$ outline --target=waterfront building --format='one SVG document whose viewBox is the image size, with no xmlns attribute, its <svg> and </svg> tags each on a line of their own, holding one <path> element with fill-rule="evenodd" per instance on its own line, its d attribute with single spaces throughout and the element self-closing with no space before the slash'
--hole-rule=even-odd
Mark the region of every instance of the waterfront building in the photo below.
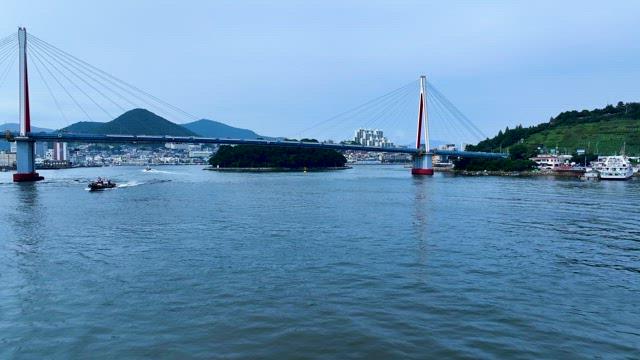
<svg viewBox="0 0 640 360">
<path fill-rule="evenodd" d="M 392 147 L 395 145 L 387 139 L 384 135 L 382 130 L 376 129 L 369 129 L 361 128 L 355 131 L 354 142 L 364 146 L 381 147 Z"/>
<path fill-rule="evenodd" d="M 541 154 L 531 158 L 528 160 L 535 161 L 539 169 L 549 169 L 553 170 L 564 164 L 565 162 L 569 161 L 573 157 L 570 155 L 563 155 L 545 154 Z"/>
<path fill-rule="evenodd" d="M 182 143 L 165 143 L 165 148 L 173 150 L 189 150 L 189 148 L 190 144 Z"/>
<path fill-rule="evenodd" d="M 48 142 L 36 142 L 35 147 L 35 151 L 36 157 L 43 158 L 45 157 L 46 152 L 48 148 Z"/>
<path fill-rule="evenodd" d="M 4 152 L 0 152 L 0 168 L 11 168 L 15 167 L 16 161 L 16 153 L 14 152 L 7 152 L 9 153 L 2 151 Z"/>
<path fill-rule="evenodd" d="M 52 160 L 61 161 L 67 161 L 69 158 L 69 154 L 67 144 L 66 142 L 56 142 L 54 143 L 53 152 L 53 156 Z"/>
<path fill-rule="evenodd" d="M 211 151 L 201 150 L 191 150 L 193 151 L 189 151 L 188 157 L 191 158 L 209 158 L 212 154 L 212 152 Z"/>
</svg>

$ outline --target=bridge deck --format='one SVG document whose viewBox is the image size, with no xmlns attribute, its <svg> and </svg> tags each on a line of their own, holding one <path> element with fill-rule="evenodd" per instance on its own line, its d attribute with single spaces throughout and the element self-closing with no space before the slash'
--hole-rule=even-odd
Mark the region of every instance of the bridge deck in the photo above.
<svg viewBox="0 0 640 360">
<path fill-rule="evenodd" d="M 285 147 L 312 148 L 331 149 L 343 151 L 347 150 L 373 152 L 380 152 L 413 154 L 418 153 L 416 149 L 401 147 L 376 147 L 356 145 L 336 144 L 295 141 L 259 139 L 241 139 L 221 138 L 191 137 L 148 135 L 126 135 L 108 134 L 104 135 L 59 133 L 31 133 L 24 137 L 15 136 L 15 140 L 20 141 L 72 142 L 81 143 L 176 143 L 238 145 L 276 146 Z M 478 158 L 505 158 L 507 154 L 496 153 L 442 150 L 432 149 L 431 153 L 438 155 Z"/>
</svg>

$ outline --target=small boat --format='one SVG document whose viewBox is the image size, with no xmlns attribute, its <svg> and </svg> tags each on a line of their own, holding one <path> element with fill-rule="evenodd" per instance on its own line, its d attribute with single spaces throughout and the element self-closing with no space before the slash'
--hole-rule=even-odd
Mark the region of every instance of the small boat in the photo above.
<svg viewBox="0 0 640 360">
<path fill-rule="evenodd" d="M 88 186 L 90 191 L 96 191 L 113 188 L 116 187 L 116 183 L 111 181 L 111 180 L 99 178 L 95 181 L 92 181 Z"/>
<path fill-rule="evenodd" d="M 147 172 L 152 171 L 152 168 L 150 166 L 146 166 L 144 170 L 142 171 Z"/>
<path fill-rule="evenodd" d="M 598 171 L 591 169 L 587 169 L 581 177 L 582 180 L 592 181 L 596 181 L 600 179 L 600 174 Z"/>
</svg>

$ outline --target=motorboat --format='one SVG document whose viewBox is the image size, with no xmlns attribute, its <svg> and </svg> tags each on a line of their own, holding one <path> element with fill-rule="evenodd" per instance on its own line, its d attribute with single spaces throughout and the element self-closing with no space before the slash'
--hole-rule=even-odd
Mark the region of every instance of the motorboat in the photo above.
<svg viewBox="0 0 640 360">
<path fill-rule="evenodd" d="M 600 174 L 598 171 L 591 169 L 586 169 L 586 170 L 582 176 L 581 177 L 582 180 L 592 181 L 596 181 L 600 179 Z"/>
<path fill-rule="evenodd" d="M 115 188 L 116 187 L 116 183 L 111 181 L 112 180 L 99 178 L 97 180 L 90 182 L 88 186 L 90 191 L 97 191 L 106 189 Z"/>
</svg>

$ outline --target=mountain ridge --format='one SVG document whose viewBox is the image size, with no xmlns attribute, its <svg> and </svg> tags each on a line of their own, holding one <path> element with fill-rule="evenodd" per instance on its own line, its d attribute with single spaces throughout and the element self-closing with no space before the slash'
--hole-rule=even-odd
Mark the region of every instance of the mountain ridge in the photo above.
<svg viewBox="0 0 640 360">
<path fill-rule="evenodd" d="M 83 121 L 77 122 L 59 130 L 72 133 L 99 134 L 116 134 L 149 135 L 192 136 L 227 138 L 239 138 L 254 139 L 262 136 L 251 130 L 231 126 L 217 121 L 206 119 L 202 119 L 188 123 L 182 124 L 177 124 L 170 121 L 145 109 L 133 109 L 124 113 L 113 120 L 105 123 L 88 121 Z"/>
<path fill-rule="evenodd" d="M 182 126 L 204 137 L 219 137 L 217 138 L 225 137 L 234 138 L 255 139 L 261 136 L 251 130 L 234 127 L 217 121 L 206 119 L 201 119 L 196 121 L 184 124 Z"/>
<path fill-rule="evenodd" d="M 105 123 L 91 122 L 86 121 L 82 122 L 77 122 L 60 130 L 62 131 L 95 134 L 121 134 L 144 135 L 161 135 L 184 136 L 197 136 L 197 134 L 154 113 L 145 109 L 137 108 L 125 112 L 113 120 Z"/>
</svg>

